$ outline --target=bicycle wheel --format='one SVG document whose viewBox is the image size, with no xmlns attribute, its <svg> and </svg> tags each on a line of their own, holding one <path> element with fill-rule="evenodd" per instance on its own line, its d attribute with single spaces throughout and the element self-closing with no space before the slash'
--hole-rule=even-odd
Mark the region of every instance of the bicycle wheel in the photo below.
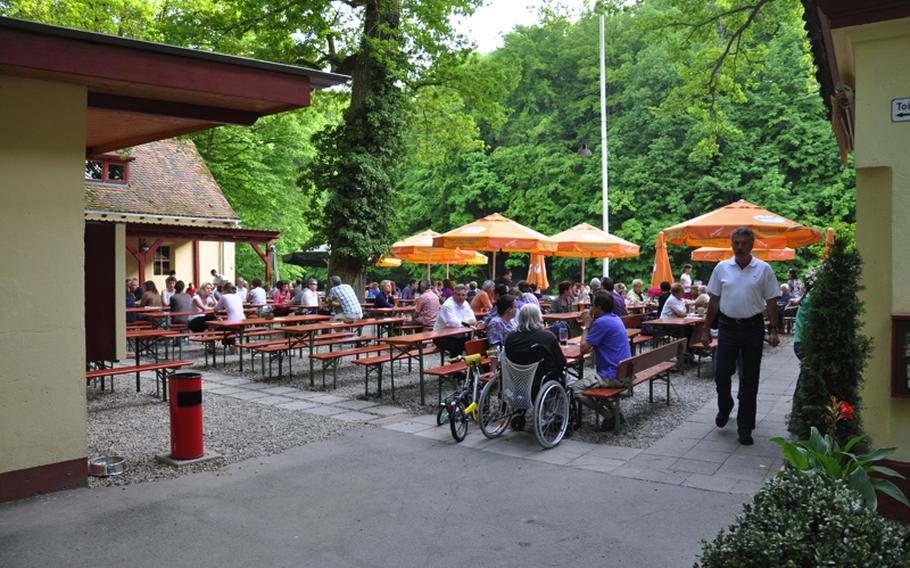
<svg viewBox="0 0 910 568">
<path fill-rule="evenodd" d="M 497 378 L 488 382 L 483 389 L 479 400 L 478 421 L 481 431 L 486 438 L 493 439 L 500 436 L 508 427 L 511 416 L 501 388 L 501 383 Z"/>
<path fill-rule="evenodd" d="M 463 441 L 467 434 L 468 430 L 468 423 L 469 419 L 465 411 L 465 407 L 463 401 L 457 401 L 449 414 L 449 423 L 451 432 L 454 439 L 458 442 Z"/>
<path fill-rule="evenodd" d="M 548 381 L 540 388 L 535 404 L 534 430 L 537 441 L 545 450 L 557 445 L 563 438 L 567 429 L 569 418 L 569 401 L 564 387 L 556 381 Z"/>
<path fill-rule="evenodd" d="M 437 413 L 436 420 L 437 426 L 441 426 L 445 424 L 448 420 L 449 414 L 445 404 L 441 404 Z"/>
</svg>

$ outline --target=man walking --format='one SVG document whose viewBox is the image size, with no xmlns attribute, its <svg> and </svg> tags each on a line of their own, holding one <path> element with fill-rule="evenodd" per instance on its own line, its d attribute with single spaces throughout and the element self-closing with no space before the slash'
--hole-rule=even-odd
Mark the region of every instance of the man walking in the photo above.
<svg viewBox="0 0 910 568">
<path fill-rule="evenodd" d="M 709 302 L 706 321 L 711 323 L 717 315 L 719 332 L 715 360 L 715 379 L 718 396 L 718 413 L 715 421 L 718 428 L 725 427 L 735 403 L 731 395 L 731 378 L 737 367 L 737 360 L 741 358 L 738 398 L 737 424 L 739 441 L 744 445 L 753 445 L 752 431 L 755 427 L 756 403 L 764 337 L 764 321 L 763 313 L 766 308 L 771 322 L 769 343 L 773 346 L 780 344 L 777 329 L 777 298 L 780 294 L 778 283 L 773 271 L 767 263 L 752 257 L 751 253 L 755 239 L 753 231 L 746 227 L 739 227 L 731 235 L 731 245 L 735 257 L 717 264 L 708 283 Z M 703 338 L 705 344 L 710 342 L 710 326 L 706 325 Z"/>
</svg>

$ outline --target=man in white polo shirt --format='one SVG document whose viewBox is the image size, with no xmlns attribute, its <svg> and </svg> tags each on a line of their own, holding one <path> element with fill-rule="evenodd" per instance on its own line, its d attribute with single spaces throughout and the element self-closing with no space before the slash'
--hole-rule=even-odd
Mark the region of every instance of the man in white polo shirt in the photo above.
<svg viewBox="0 0 910 568">
<path fill-rule="evenodd" d="M 738 398 L 737 424 L 739 441 L 744 445 L 754 444 L 751 432 L 755 427 L 756 403 L 765 330 L 763 312 L 767 309 L 771 323 L 769 343 L 773 346 L 780 344 L 777 329 L 777 298 L 780 292 L 776 277 L 767 263 L 751 256 L 755 238 L 752 230 L 746 227 L 739 227 L 730 235 L 734 258 L 718 263 L 708 283 L 709 303 L 705 321 L 712 322 L 717 315 L 719 332 L 715 360 L 715 379 L 718 396 L 718 413 L 715 421 L 718 428 L 725 427 L 735 403 L 731 395 L 731 378 L 737 367 L 737 361 L 741 358 Z M 710 326 L 705 325 L 703 341 L 710 342 Z"/>
<path fill-rule="evenodd" d="M 462 284 L 454 286 L 453 295 L 445 301 L 438 312 L 434 326 L 434 331 L 440 331 L 453 328 L 461 328 L 466 325 L 471 326 L 476 325 L 476 319 L 467 299 L 467 287 Z M 434 343 L 437 347 L 453 356 L 460 355 L 464 350 L 464 344 L 469 338 L 471 334 L 435 338 Z"/>
</svg>

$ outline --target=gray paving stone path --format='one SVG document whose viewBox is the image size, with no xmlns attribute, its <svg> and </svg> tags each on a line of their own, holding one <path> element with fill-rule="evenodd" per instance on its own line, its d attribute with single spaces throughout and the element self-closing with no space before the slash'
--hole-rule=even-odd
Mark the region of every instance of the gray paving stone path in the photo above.
<svg viewBox="0 0 910 568">
<path fill-rule="evenodd" d="M 675 429 L 646 449 L 641 449 L 593 444 L 567 439 L 554 449 L 542 452 L 530 432 L 507 432 L 497 440 L 487 440 L 474 425 L 461 446 L 486 452 L 627 478 L 735 494 L 752 494 L 782 467 L 781 450 L 769 440 L 775 436 L 786 436 L 786 416 L 789 411 L 799 365 L 789 343 L 779 348 L 767 350 L 763 359 L 756 428 L 753 433 L 755 446 L 742 446 L 737 440 L 734 413 L 725 429 L 715 427 L 716 401 L 712 399 Z M 455 444 L 447 427 L 437 427 L 435 414 L 411 416 L 402 408 L 373 401 L 352 399 L 341 396 L 233 378 L 209 370 L 204 375 L 204 392 L 351 422 L 369 423 L 390 430 L 410 434 L 445 444 Z"/>
</svg>

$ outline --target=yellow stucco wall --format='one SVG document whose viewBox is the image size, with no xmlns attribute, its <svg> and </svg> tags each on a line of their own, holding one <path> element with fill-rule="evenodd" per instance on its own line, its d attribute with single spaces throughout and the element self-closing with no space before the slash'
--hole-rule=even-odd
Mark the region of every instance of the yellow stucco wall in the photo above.
<svg viewBox="0 0 910 568">
<path fill-rule="evenodd" d="M 897 459 L 910 460 L 910 399 L 892 398 L 890 392 L 891 370 L 891 332 L 890 315 L 895 314 L 910 314 L 910 296 L 907 292 L 907 283 L 910 279 L 910 253 L 907 248 L 910 238 L 910 162 L 907 158 L 907 149 L 910 144 L 910 122 L 891 123 L 891 99 L 910 97 L 910 18 L 883 23 L 838 30 L 839 50 L 850 53 L 846 60 L 853 66 L 846 75 L 855 80 L 856 104 L 855 154 L 857 170 L 857 244 L 865 262 L 864 274 L 866 311 L 864 332 L 874 339 L 873 354 L 865 374 L 863 397 L 867 430 L 873 435 L 875 446 L 898 446 Z"/>
<path fill-rule="evenodd" d="M 234 244 L 209 241 L 200 241 L 200 274 L 202 282 L 211 282 L 210 269 L 215 268 L 229 278 L 233 278 L 234 270 Z M 192 281 L 198 286 L 199 282 L 194 282 L 193 269 L 193 246 L 191 241 L 162 241 L 162 245 L 171 247 L 172 270 L 176 270 L 178 279 L 184 281 L 187 285 Z M 126 269 L 126 277 L 133 278 L 138 278 L 138 261 L 124 248 L 124 258 Z M 164 288 L 167 275 L 154 275 L 153 263 L 150 259 L 146 266 L 145 273 L 146 280 L 153 280 L 160 291 Z M 134 247 L 138 247 L 138 238 L 129 238 L 128 242 Z M 221 245 L 224 245 L 224 268 L 221 263 Z"/>
<path fill-rule="evenodd" d="M 81 86 L 0 76 L 0 218 L 0 240 L 5 250 L 0 278 L 0 362 L 0 473 L 85 457 L 86 453 L 86 427 L 83 271 L 84 267 L 84 192 L 83 175 L 85 146 L 86 90 Z M 68 291 L 61 296 L 61 285 Z"/>
</svg>

